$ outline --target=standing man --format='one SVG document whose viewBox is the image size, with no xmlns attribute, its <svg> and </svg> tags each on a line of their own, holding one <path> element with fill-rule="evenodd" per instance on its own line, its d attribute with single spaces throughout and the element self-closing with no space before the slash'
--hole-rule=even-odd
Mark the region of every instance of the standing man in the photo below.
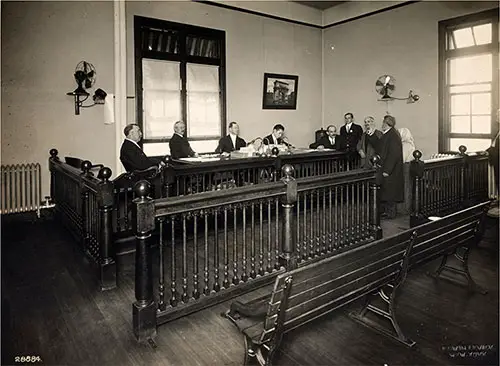
<svg viewBox="0 0 500 366">
<path fill-rule="evenodd" d="M 280 124 L 276 124 L 273 128 L 273 133 L 263 138 L 263 143 L 266 145 L 273 145 L 271 144 L 277 145 L 284 144 L 288 146 L 290 145 L 290 144 L 284 141 L 284 130 L 285 130 L 284 126 Z"/>
<path fill-rule="evenodd" d="M 184 135 L 186 128 L 184 121 L 177 121 L 174 125 L 174 133 L 172 137 L 169 142 L 170 151 L 172 159 L 177 159 L 189 157 L 194 157 L 199 155 L 193 151 L 187 139 Z"/>
<path fill-rule="evenodd" d="M 309 148 L 314 149 L 316 149 L 321 150 L 325 148 L 338 150 L 340 147 L 340 140 L 337 136 L 337 130 L 335 126 L 330 124 L 327 128 L 326 135 L 321 137 L 317 142 L 310 144 Z"/>
<path fill-rule="evenodd" d="M 158 159 L 149 157 L 144 153 L 142 149 L 137 143 L 142 139 L 143 134 L 140 128 L 137 124 L 128 124 L 123 130 L 125 137 L 120 150 L 120 159 L 126 171 L 129 172 L 139 170 L 144 170 L 154 166 L 159 168 L 164 164 Z"/>
<path fill-rule="evenodd" d="M 246 147 L 246 141 L 239 137 L 239 125 L 235 122 L 231 122 L 228 127 L 229 133 L 228 135 L 220 139 L 218 146 L 215 153 L 229 153 L 233 151 L 238 150 L 242 147 Z"/>
<path fill-rule="evenodd" d="M 360 140 L 357 146 L 357 150 L 361 158 L 361 168 L 372 168 L 371 158 L 376 154 L 376 150 L 380 139 L 383 134 L 381 131 L 375 128 L 375 122 L 373 116 L 369 116 L 364 119 L 364 123 L 365 131 L 362 135 Z"/>
<path fill-rule="evenodd" d="M 340 132 L 341 144 L 342 149 L 348 151 L 353 152 L 357 151 L 357 145 L 363 133 L 363 130 L 361 126 L 354 123 L 354 118 L 353 113 L 349 112 L 344 115 L 344 119 L 345 125 L 340 128 Z"/>
<path fill-rule="evenodd" d="M 404 182 L 403 163 L 402 146 L 401 139 L 398 133 L 395 129 L 396 120 L 393 116 L 387 115 L 383 118 L 382 129 L 383 134 L 379 141 L 378 153 L 381 159 L 382 184 L 381 187 L 381 200 L 383 211 L 382 215 L 393 219 L 397 214 L 396 209 L 396 202 L 404 202 Z"/>
</svg>

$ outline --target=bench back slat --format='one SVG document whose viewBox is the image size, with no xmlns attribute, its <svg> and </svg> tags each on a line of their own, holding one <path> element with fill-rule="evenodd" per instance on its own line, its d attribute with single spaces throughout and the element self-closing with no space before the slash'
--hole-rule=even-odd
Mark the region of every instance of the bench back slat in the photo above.
<svg viewBox="0 0 500 366">
<path fill-rule="evenodd" d="M 408 231 L 389 238 L 369 243 L 328 258 L 308 266 L 296 269 L 278 276 L 274 289 L 280 293 L 273 293 L 269 304 L 268 311 L 264 326 L 263 342 L 267 336 L 271 337 L 274 331 L 281 299 L 281 294 L 284 280 L 290 276 L 294 279 L 289 295 L 284 327 L 286 332 L 290 327 L 310 320 L 358 298 L 378 288 L 381 278 L 385 283 L 396 277 L 400 271 L 403 257 L 412 237 L 412 231 Z"/>
</svg>

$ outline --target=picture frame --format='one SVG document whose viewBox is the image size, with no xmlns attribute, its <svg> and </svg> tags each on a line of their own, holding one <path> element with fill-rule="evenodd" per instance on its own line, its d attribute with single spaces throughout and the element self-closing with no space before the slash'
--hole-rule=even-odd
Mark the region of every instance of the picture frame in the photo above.
<svg viewBox="0 0 500 366">
<path fill-rule="evenodd" d="M 298 76 L 281 74 L 268 73 L 264 73 L 263 94 L 263 109 L 282 109 L 295 110 L 297 105 L 298 80 Z"/>
</svg>

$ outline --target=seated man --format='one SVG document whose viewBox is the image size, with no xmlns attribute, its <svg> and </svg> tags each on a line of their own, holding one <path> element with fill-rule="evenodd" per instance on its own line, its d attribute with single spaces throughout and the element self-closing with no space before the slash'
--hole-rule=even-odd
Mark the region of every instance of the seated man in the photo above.
<svg viewBox="0 0 500 366">
<path fill-rule="evenodd" d="M 337 136 L 337 130 L 335 126 L 333 125 L 328 125 L 326 135 L 320 138 L 317 142 L 310 144 L 309 148 L 313 149 L 317 149 L 320 150 L 325 148 L 338 150 L 340 147 L 340 140 Z"/>
<path fill-rule="evenodd" d="M 215 152 L 218 153 L 229 153 L 233 151 L 238 150 L 242 147 L 246 146 L 246 141 L 239 137 L 239 125 L 235 122 L 231 122 L 228 127 L 229 131 L 228 135 L 220 139 L 218 146 Z"/>
<path fill-rule="evenodd" d="M 184 136 L 186 129 L 185 123 L 182 121 L 177 121 L 174 125 L 174 133 L 172 137 L 169 142 L 170 151 L 172 159 L 177 159 L 189 157 L 194 157 L 199 155 L 192 150 L 188 140 Z"/>
<path fill-rule="evenodd" d="M 263 138 L 263 143 L 266 145 L 277 145 L 284 144 L 288 146 L 290 146 L 290 144 L 284 141 L 285 137 L 284 136 L 284 130 L 285 130 L 284 126 L 280 124 L 276 124 L 273 128 L 273 133 Z"/>
<path fill-rule="evenodd" d="M 160 167 L 165 164 L 158 159 L 149 157 L 144 153 L 142 149 L 138 144 L 142 137 L 142 132 L 140 128 L 137 124 L 128 124 L 124 129 L 125 140 L 123 142 L 120 151 L 120 159 L 127 172 L 147 169 L 153 166 Z"/>
<path fill-rule="evenodd" d="M 380 130 L 376 129 L 375 124 L 374 118 L 371 116 L 369 116 L 364 119 L 364 124 L 365 130 L 361 137 L 361 138 L 357 145 L 357 150 L 361 158 L 360 164 L 362 168 L 366 167 L 368 168 L 372 167 L 371 158 L 376 154 L 376 150 L 378 146 L 378 142 L 383 134 Z"/>
</svg>

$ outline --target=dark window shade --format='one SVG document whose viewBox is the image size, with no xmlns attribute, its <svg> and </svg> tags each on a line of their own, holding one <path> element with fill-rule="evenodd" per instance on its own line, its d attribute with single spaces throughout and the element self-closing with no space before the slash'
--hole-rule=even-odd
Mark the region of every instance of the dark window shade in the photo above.
<svg viewBox="0 0 500 366">
<path fill-rule="evenodd" d="M 186 53 L 190 56 L 195 56 L 211 58 L 216 59 L 220 59 L 220 40 L 209 39 L 200 37 L 190 36 L 186 36 Z"/>
<path fill-rule="evenodd" d="M 153 51 L 166 53 L 173 54 L 179 54 L 179 36 L 178 32 L 167 30 L 162 30 L 143 28 L 142 31 L 142 49 L 145 51 Z"/>
</svg>

